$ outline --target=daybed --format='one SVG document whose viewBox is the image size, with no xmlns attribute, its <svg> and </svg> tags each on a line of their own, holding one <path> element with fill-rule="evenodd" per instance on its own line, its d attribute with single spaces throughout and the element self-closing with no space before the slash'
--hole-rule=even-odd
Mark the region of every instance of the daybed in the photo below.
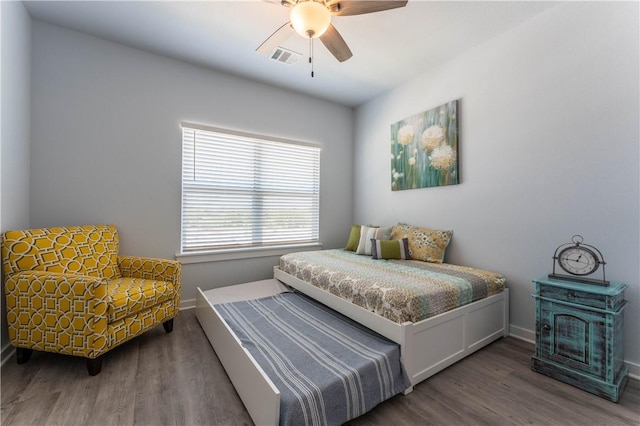
<svg viewBox="0 0 640 426">
<path fill-rule="evenodd" d="M 493 288 L 492 294 L 486 293 L 479 299 L 442 313 L 438 313 L 418 321 L 395 322 L 372 311 L 370 307 L 361 307 L 344 298 L 345 294 L 336 294 L 317 286 L 321 280 L 311 278 L 308 282 L 296 276 L 287 260 L 306 258 L 312 253 L 305 252 L 294 255 L 283 256 L 280 265 L 274 268 L 274 275 L 276 279 L 204 291 L 197 289 L 196 315 L 249 413 L 256 424 L 278 424 L 280 420 L 280 399 L 281 393 L 233 331 L 216 308 L 216 304 L 271 296 L 291 289 L 284 283 L 339 312 L 400 345 L 402 362 L 412 384 L 404 392 L 409 393 L 413 386 L 497 339 L 508 334 L 508 289 L 504 287 L 504 278 L 494 273 L 494 280 L 485 288 Z M 458 274 L 486 276 L 487 271 L 446 265 L 439 265 L 443 270 L 452 269 Z M 396 264 L 408 274 L 412 271 L 411 261 L 385 261 L 387 265 Z M 334 270 L 310 274 L 314 277 L 334 275 L 344 277 L 344 271 Z M 344 254 L 342 250 L 318 252 L 328 256 Z M 428 271 L 418 273 L 437 277 L 438 272 Z M 308 270 L 300 266 L 299 271 L 303 275 Z M 369 258 L 361 256 L 359 260 L 367 263 Z M 357 259 L 356 254 L 346 255 Z"/>
<path fill-rule="evenodd" d="M 219 303 L 270 296 L 288 290 L 284 283 L 348 317 L 400 345 L 402 362 L 412 385 L 404 391 L 409 393 L 413 386 L 500 337 L 508 335 L 508 293 L 502 276 L 485 271 L 449 265 L 422 265 L 409 261 L 376 260 L 340 250 L 327 250 L 318 252 L 305 252 L 282 256 L 279 266 L 274 268 L 274 280 L 204 291 L 198 289 L 196 308 L 196 315 L 249 413 L 256 424 L 278 424 L 280 420 L 280 392 L 240 341 L 215 307 Z M 428 305 L 426 297 L 418 296 L 424 309 L 409 309 L 410 315 L 419 314 L 427 319 L 403 320 L 405 313 L 393 305 L 393 300 L 380 300 L 376 292 L 393 294 L 388 290 L 393 281 L 403 275 L 410 279 L 409 287 L 415 287 L 417 276 L 429 277 L 436 282 L 428 285 L 433 288 L 445 287 L 443 272 L 453 273 L 454 290 L 445 288 L 445 302 Z M 382 282 L 373 285 L 377 290 L 369 294 L 362 286 L 367 280 L 382 276 Z M 469 283 L 469 278 L 486 278 L 484 285 Z M 463 305 L 450 309 L 449 304 L 454 293 L 456 305 Z M 402 298 L 398 305 L 416 303 Z M 396 276 L 386 275 L 383 270 L 390 268 Z M 328 256 L 331 261 L 322 263 L 322 258 Z M 356 288 L 355 294 L 347 288 Z"/>
<path fill-rule="evenodd" d="M 489 271 L 447 264 L 428 263 L 412 260 L 376 260 L 341 250 L 328 250 L 315 252 L 303 252 L 283 256 L 274 271 L 275 278 L 401 345 L 403 363 L 413 386 L 500 337 L 508 336 L 508 290 L 504 285 L 504 277 Z M 402 278 L 407 280 L 404 285 L 397 284 Z M 418 288 L 420 279 L 424 280 L 422 289 Z M 450 273 L 449 283 L 444 277 Z"/>
</svg>

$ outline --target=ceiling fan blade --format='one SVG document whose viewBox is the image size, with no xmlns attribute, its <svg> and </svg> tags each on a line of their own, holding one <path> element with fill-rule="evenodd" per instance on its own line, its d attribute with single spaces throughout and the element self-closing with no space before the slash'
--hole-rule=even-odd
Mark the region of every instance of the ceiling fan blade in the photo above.
<svg viewBox="0 0 640 426">
<path fill-rule="evenodd" d="M 269 54 L 274 51 L 277 47 L 289 38 L 294 32 L 294 30 L 289 21 L 279 28 L 260 45 L 256 50 L 258 53 L 265 54 Z"/>
<path fill-rule="evenodd" d="M 339 0 L 329 3 L 328 7 L 332 14 L 336 16 L 342 16 L 357 15 L 383 11 L 396 8 L 400 8 L 406 6 L 408 0 L 401 1 L 371 0 Z"/>
<path fill-rule="evenodd" d="M 320 39 L 325 46 L 333 55 L 339 62 L 343 62 L 347 60 L 353 56 L 353 55 L 346 43 L 335 27 L 331 23 L 328 28 L 322 36 L 320 36 Z"/>
<path fill-rule="evenodd" d="M 283 6 L 291 8 L 292 7 L 296 4 L 296 0 L 261 0 L 267 3 L 274 4 L 283 5 Z"/>
</svg>

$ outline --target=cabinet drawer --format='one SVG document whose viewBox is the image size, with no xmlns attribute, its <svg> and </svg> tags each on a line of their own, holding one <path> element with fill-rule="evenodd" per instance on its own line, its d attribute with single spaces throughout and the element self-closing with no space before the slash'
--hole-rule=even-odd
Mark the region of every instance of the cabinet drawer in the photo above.
<svg viewBox="0 0 640 426">
<path fill-rule="evenodd" d="M 607 309 L 607 302 L 608 296 L 601 294 L 597 294 L 576 290 L 544 285 L 540 285 L 539 290 L 539 296 L 560 301 L 564 301 L 576 304 L 593 307 L 601 309 Z"/>
</svg>

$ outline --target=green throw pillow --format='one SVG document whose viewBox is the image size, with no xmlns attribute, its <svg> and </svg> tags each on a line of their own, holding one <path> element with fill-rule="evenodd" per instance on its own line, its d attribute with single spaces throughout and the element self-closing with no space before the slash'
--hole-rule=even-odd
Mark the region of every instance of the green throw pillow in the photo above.
<svg viewBox="0 0 640 426">
<path fill-rule="evenodd" d="M 371 239 L 371 250 L 372 258 L 377 259 L 399 259 L 403 260 L 410 259 L 408 245 L 408 239 L 406 238 L 396 240 L 387 240 Z"/>
<path fill-rule="evenodd" d="M 351 229 L 350 234 L 347 245 L 346 244 L 345 250 L 351 251 L 355 251 L 357 250 L 360 238 L 360 232 L 361 226 L 356 224 L 354 224 Z"/>
</svg>

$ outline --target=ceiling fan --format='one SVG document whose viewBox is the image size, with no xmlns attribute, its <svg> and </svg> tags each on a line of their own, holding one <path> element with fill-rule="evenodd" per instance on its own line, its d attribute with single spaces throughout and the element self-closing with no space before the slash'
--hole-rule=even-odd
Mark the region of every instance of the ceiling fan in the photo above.
<svg viewBox="0 0 640 426">
<path fill-rule="evenodd" d="M 310 48 L 312 52 L 311 40 L 318 37 L 324 45 L 337 60 L 341 62 L 348 60 L 353 54 L 342 37 L 337 30 L 331 23 L 331 16 L 344 16 L 365 14 L 403 7 L 407 4 L 408 0 L 400 1 L 372 0 L 281 0 L 282 5 L 291 9 L 290 20 L 281 26 L 255 50 L 260 53 L 268 54 L 272 52 L 295 32 L 310 40 Z M 311 52 L 309 62 L 311 62 Z"/>
</svg>

